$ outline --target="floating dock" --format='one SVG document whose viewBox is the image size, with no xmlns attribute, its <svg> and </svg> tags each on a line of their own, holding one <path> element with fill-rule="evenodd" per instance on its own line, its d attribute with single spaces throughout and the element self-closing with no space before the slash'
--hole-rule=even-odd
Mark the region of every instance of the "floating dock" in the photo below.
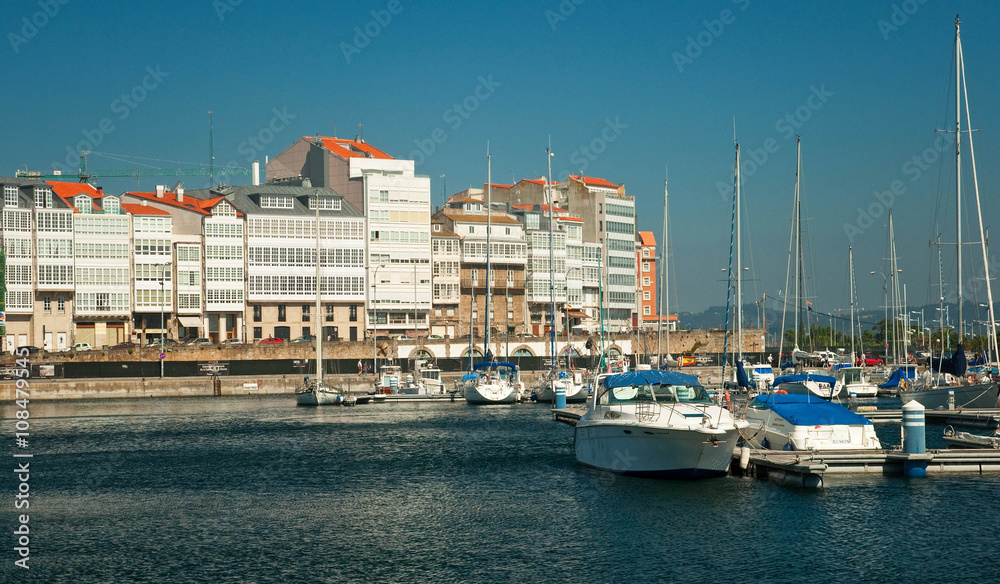
<svg viewBox="0 0 1000 584">
<path fill-rule="evenodd" d="M 564 409 L 553 409 L 552 411 L 555 421 L 567 424 L 575 427 L 585 410 L 562 408 Z"/>
<path fill-rule="evenodd" d="M 761 478 L 792 486 L 808 488 L 822 488 L 832 475 L 861 474 L 904 475 L 903 467 L 905 462 L 926 461 L 926 474 L 958 472 L 973 473 L 1000 472 L 1000 449 L 954 449 L 932 450 L 918 454 L 899 451 L 791 451 L 751 450 L 746 470 L 740 468 L 741 448 L 734 450 L 733 474 Z"/>
</svg>

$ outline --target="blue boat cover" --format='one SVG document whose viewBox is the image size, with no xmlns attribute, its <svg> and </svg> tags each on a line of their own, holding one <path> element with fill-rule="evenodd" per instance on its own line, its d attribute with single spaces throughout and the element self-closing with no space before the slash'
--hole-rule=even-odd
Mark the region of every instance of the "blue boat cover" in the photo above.
<svg viewBox="0 0 1000 584">
<path fill-rule="evenodd" d="M 793 368 L 795 366 L 794 362 L 790 360 L 786 362 L 779 365 L 780 368 L 783 369 Z"/>
<path fill-rule="evenodd" d="M 673 371 L 653 370 L 642 370 L 610 375 L 602 379 L 602 384 L 605 388 L 610 389 L 635 385 L 676 385 L 701 386 L 700 380 L 693 375 Z"/>
<path fill-rule="evenodd" d="M 778 387 L 781 383 L 799 382 L 809 380 L 811 380 L 823 383 L 828 383 L 832 388 L 836 383 L 836 378 L 830 376 L 819 374 L 793 374 L 791 375 L 785 375 L 775 378 L 772 384 L 772 387 Z"/>
<path fill-rule="evenodd" d="M 967 360 L 964 352 L 964 348 L 962 344 L 958 344 L 951 359 L 931 359 L 930 366 L 932 370 L 944 373 L 948 373 L 960 377 L 965 375 L 967 368 Z"/>
<path fill-rule="evenodd" d="M 485 361 L 474 364 L 474 369 L 484 369 L 494 367 L 506 367 L 515 370 L 517 369 L 516 365 L 508 362 L 490 361 Z"/>
<path fill-rule="evenodd" d="M 906 368 L 897 368 L 884 383 L 879 385 L 879 388 L 884 389 L 895 388 L 899 386 L 902 379 L 915 379 L 916 375 L 916 370 L 913 366 Z"/>
<path fill-rule="evenodd" d="M 477 379 L 477 374 L 471 373 L 467 373 L 462 376 L 462 381 L 468 381 Z"/>
<path fill-rule="evenodd" d="M 742 361 L 736 360 L 736 378 L 738 386 L 744 388 L 751 388 L 748 378 L 744 369 Z"/>
<path fill-rule="evenodd" d="M 756 396 L 754 405 L 758 407 L 771 410 L 791 424 L 805 426 L 830 425 L 873 425 L 872 421 L 840 405 L 817 397 L 804 394 L 769 394 Z"/>
</svg>

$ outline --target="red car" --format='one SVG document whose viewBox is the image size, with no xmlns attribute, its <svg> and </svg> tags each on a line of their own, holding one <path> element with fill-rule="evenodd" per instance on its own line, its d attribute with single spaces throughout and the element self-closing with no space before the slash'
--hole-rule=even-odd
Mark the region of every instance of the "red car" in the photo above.
<svg viewBox="0 0 1000 584">
<path fill-rule="evenodd" d="M 880 357 L 865 356 L 864 359 L 864 366 L 874 366 L 883 365 L 883 361 Z M 863 359 L 859 358 L 855 361 L 857 366 L 862 366 L 862 360 Z"/>
<path fill-rule="evenodd" d="M 272 337 L 268 337 L 258 342 L 261 344 L 278 344 L 283 342 L 281 338 Z"/>
</svg>

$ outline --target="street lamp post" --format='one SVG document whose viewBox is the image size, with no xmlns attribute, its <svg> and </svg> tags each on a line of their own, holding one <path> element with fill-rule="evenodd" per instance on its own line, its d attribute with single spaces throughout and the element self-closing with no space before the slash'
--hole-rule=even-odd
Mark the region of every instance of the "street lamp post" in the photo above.
<svg viewBox="0 0 1000 584">
<path fill-rule="evenodd" d="M 165 272 L 170 263 L 161 264 L 161 273 L 159 281 L 161 289 L 161 316 L 160 349 L 161 349 L 159 357 L 160 363 L 160 378 L 164 378 L 165 344 L 165 336 L 164 338 L 165 329 Z"/>
<path fill-rule="evenodd" d="M 385 265 L 381 264 L 375 267 L 372 282 L 372 297 L 371 301 L 372 307 L 372 322 L 373 330 L 372 334 L 373 338 L 373 375 L 375 375 L 377 380 L 377 309 L 375 299 L 375 295 L 378 270 Z"/>
</svg>

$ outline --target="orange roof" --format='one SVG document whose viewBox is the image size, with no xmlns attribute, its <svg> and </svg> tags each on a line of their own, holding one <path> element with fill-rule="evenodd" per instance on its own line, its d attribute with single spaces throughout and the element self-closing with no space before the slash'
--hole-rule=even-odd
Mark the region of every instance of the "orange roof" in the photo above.
<svg viewBox="0 0 1000 584">
<path fill-rule="evenodd" d="M 90 196 L 98 203 L 103 195 L 103 192 L 96 189 L 88 183 L 51 181 L 46 181 L 52 188 L 54 194 L 59 197 L 68 206 L 76 212 L 79 212 L 74 205 L 72 199 L 77 195 L 84 194 Z"/>
<path fill-rule="evenodd" d="M 154 207 L 135 203 L 123 203 L 121 206 L 126 213 L 133 215 L 171 215 L 168 211 Z"/>
<path fill-rule="evenodd" d="M 204 201 L 186 196 L 183 201 L 178 203 L 175 192 L 165 192 L 162 198 L 157 198 L 156 192 L 126 192 L 125 194 L 148 200 L 154 202 L 168 205 L 206 215 L 211 215 L 209 210 L 221 197 L 214 198 Z"/>
<path fill-rule="evenodd" d="M 509 189 L 513 187 L 513 185 L 500 184 L 496 183 L 487 183 L 494 188 L 498 188 Z"/>
<path fill-rule="evenodd" d="M 334 137 L 325 137 L 321 136 L 320 139 L 326 149 L 343 158 L 363 158 L 394 159 L 384 152 L 364 142 L 348 139 L 341 139 Z M 312 141 L 314 138 L 306 136 L 302 138 Z"/>
<path fill-rule="evenodd" d="M 640 231 L 639 234 L 640 238 L 640 242 L 642 246 L 651 247 L 655 247 L 656 243 L 654 235 L 651 231 Z"/>
<path fill-rule="evenodd" d="M 571 176 L 572 179 L 582 182 L 586 185 L 607 188 L 616 189 L 620 186 L 601 178 L 582 176 Z"/>
<path fill-rule="evenodd" d="M 540 185 L 547 185 L 546 181 L 543 179 L 522 179 L 522 182 L 527 182 Z M 551 181 L 550 185 L 557 185 L 560 183 L 557 181 Z"/>
</svg>

